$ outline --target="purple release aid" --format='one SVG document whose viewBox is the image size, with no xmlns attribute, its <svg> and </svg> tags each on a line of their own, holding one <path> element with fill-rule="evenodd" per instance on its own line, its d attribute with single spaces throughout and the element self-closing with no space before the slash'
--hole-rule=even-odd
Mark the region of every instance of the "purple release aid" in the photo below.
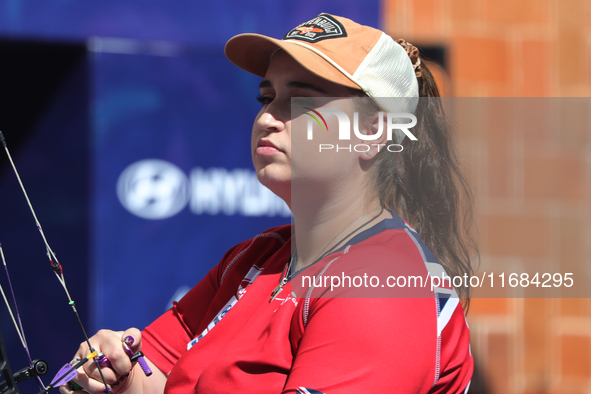
<svg viewBox="0 0 591 394">
<path fill-rule="evenodd" d="M 126 353 L 130 358 L 132 362 L 137 361 L 146 376 L 151 376 L 152 372 L 149 366 L 145 360 L 143 353 L 139 351 L 134 354 L 129 345 L 133 344 L 133 337 L 126 337 L 122 343 L 123 348 Z"/>
</svg>

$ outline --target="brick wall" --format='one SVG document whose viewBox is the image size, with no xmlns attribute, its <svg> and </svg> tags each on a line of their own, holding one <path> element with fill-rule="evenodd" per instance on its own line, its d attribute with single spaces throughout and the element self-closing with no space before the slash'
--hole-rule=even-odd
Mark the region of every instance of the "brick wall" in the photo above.
<svg viewBox="0 0 591 394">
<path fill-rule="evenodd" d="M 462 97 L 582 97 L 591 96 L 591 2 L 583 0 L 383 0 L 383 28 L 388 32 L 422 44 L 445 44 L 449 50 L 452 85 L 452 95 Z"/>
<path fill-rule="evenodd" d="M 556 272 L 575 272 L 575 278 L 589 278 L 591 262 L 591 99 L 541 99 L 519 100 L 489 100 L 480 123 L 467 122 L 468 127 L 460 127 L 457 134 L 459 152 L 474 189 L 477 206 L 476 216 L 483 267 L 494 268 L 525 266 Z M 402 37 L 417 45 L 443 45 L 448 55 L 447 77 L 439 76 L 445 83 L 445 95 L 459 97 L 591 97 L 591 2 L 579 0 L 383 0 L 383 28 L 395 38 Z M 471 328 L 473 351 L 488 393 L 591 393 L 591 301 L 587 299 L 535 298 L 473 299 L 468 320 Z M 502 120 L 515 102 L 522 106 L 521 127 Z M 485 392 L 480 386 L 471 392 Z"/>
</svg>

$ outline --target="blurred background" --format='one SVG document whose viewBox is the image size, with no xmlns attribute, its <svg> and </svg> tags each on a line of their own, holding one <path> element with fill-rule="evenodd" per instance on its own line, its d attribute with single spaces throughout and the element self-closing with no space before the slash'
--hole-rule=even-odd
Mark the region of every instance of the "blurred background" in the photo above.
<svg viewBox="0 0 591 394">
<path fill-rule="evenodd" d="M 487 121 L 459 128 L 458 143 L 460 154 L 474 189 L 477 208 L 476 219 L 483 267 L 536 266 L 549 272 L 588 271 L 591 261 L 591 132 L 589 97 L 591 93 L 591 5 L 590 1 L 564 0 L 387 0 L 383 5 L 381 22 L 386 31 L 421 45 L 441 45 L 446 53 L 444 72 L 444 95 L 454 97 L 553 97 L 562 99 L 503 100 L 483 99 L 490 110 Z M 500 299 L 473 298 L 468 316 L 472 346 L 481 378 L 478 389 L 493 393 L 591 393 L 591 304 L 588 298 L 569 299 L 512 297 Z M 526 113 L 528 124 L 517 127 L 493 114 L 508 114 L 507 106 L 521 104 Z"/>
<path fill-rule="evenodd" d="M 102 328 L 144 327 L 177 300 L 215 265 L 229 247 L 267 228 L 290 222 L 286 206 L 258 184 L 250 162 L 249 143 L 252 120 L 260 105 L 255 100 L 259 79 L 234 67 L 223 55 L 223 44 L 236 33 L 255 32 L 277 37 L 321 12 L 343 15 L 414 43 L 429 60 L 444 95 L 453 101 L 459 155 L 474 190 L 482 270 L 498 267 L 543 267 L 546 272 L 577 272 L 576 278 L 588 277 L 591 258 L 591 2 L 580 0 L 397 0 L 235 1 L 44 0 L 0 0 L 0 125 L 52 248 L 62 263 L 69 288 L 89 332 Z M 591 393 L 591 303 L 588 298 L 526 298 L 509 292 L 504 298 L 473 298 L 468 316 L 477 371 L 470 391 L 475 393 Z M 83 338 L 61 288 L 50 269 L 40 237 L 4 153 L 0 159 L 0 235 L 33 358 L 49 360 L 51 377 L 70 358 Z M 25 366 L 27 361 L 5 307 L 1 307 L 0 326 L 13 372 Z M 509 121 L 516 108 L 525 113 L 520 124 Z M 35 392 L 29 381 L 20 391 Z M 0 274 L 0 283 L 7 289 L 6 277 Z"/>
</svg>

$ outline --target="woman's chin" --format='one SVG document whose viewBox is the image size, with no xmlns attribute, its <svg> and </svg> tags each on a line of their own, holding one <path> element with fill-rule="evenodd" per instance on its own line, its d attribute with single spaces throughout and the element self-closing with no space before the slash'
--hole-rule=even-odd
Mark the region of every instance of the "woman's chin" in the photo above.
<svg viewBox="0 0 591 394">
<path fill-rule="evenodd" d="M 257 177 L 260 183 L 272 191 L 272 192 L 285 200 L 285 196 L 289 196 L 291 188 L 291 175 L 289 172 L 281 171 L 274 171 L 268 167 L 258 170 L 257 171 Z"/>
</svg>

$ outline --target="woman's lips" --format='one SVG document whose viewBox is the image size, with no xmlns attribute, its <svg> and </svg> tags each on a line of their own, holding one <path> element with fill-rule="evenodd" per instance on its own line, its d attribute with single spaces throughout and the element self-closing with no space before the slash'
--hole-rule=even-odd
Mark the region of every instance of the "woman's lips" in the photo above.
<svg viewBox="0 0 591 394">
<path fill-rule="evenodd" d="M 256 152 L 257 156 L 266 156 L 278 154 L 283 152 L 272 143 L 270 141 L 266 140 L 260 140 L 257 145 Z"/>
</svg>

